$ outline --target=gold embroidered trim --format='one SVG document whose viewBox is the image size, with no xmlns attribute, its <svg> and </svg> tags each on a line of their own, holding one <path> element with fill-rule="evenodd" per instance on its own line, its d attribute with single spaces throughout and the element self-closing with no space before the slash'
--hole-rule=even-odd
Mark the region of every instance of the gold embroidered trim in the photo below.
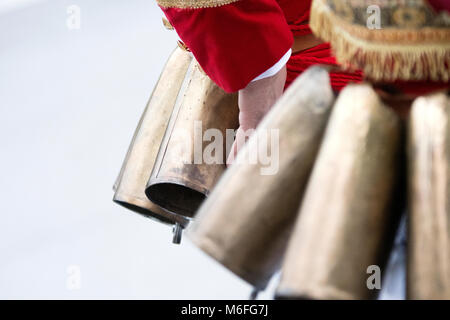
<svg viewBox="0 0 450 320">
<path fill-rule="evenodd" d="M 393 29 L 371 30 L 365 27 L 349 23 L 336 15 L 323 0 L 314 0 L 311 9 L 310 26 L 315 35 L 330 43 L 337 62 L 347 68 L 363 70 L 365 77 L 375 81 L 385 81 L 402 80 L 409 81 L 430 80 L 447 82 L 450 78 L 450 35 L 450 29 L 444 28 L 402 29 L 404 30 Z"/>
<path fill-rule="evenodd" d="M 162 20 L 162 22 L 164 26 L 167 30 L 174 30 L 174 28 L 171 24 L 167 19 L 163 17 Z"/>
<path fill-rule="evenodd" d="M 197 9 L 204 8 L 217 7 L 229 4 L 236 2 L 241 0 L 157 0 L 158 5 L 164 8 L 170 8 L 193 9 Z"/>
<path fill-rule="evenodd" d="M 178 47 L 182 49 L 182 50 L 187 52 L 191 52 L 189 48 L 185 43 L 180 40 L 178 40 L 177 43 Z"/>
</svg>

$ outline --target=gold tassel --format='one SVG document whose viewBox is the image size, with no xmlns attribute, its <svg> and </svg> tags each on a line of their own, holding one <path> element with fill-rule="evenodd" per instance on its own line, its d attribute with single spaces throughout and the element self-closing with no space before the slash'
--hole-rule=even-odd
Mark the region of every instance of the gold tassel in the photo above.
<svg viewBox="0 0 450 320">
<path fill-rule="evenodd" d="M 338 17 L 323 0 L 314 0 L 311 9 L 310 26 L 315 35 L 330 43 L 338 63 L 353 70 L 358 69 L 362 70 L 367 78 L 376 81 L 390 81 L 397 80 L 414 81 L 427 80 L 448 82 L 450 78 L 450 30 L 443 28 L 437 29 L 427 28 L 419 31 L 415 30 L 370 30 L 364 26 L 352 25 Z M 406 44 L 402 45 L 401 39 L 405 40 Z M 368 39 L 376 37 L 377 41 Z M 384 36 L 386 41 L 381 41 Z"/>
</svg>

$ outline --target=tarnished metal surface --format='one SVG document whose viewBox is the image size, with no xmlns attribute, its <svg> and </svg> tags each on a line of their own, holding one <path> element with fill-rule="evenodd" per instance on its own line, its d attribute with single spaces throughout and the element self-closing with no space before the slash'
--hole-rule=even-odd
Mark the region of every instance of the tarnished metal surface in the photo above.
<svg viewBox="0 0 450 320">
<path fill-rule="evenodd" d="M 169 119 L 174 107 L 176 98 L 179 92 L 187 71 L 192 59 L 189 53 L 177 48 L 172 54 L 165 67 L 146 107 L 136 130 L 119 175 L 114 188 L 116 192 L 114 196 L 113 201 L 123 206 L 136 212 L 165 223 L 178 223 L 183 226 L 187 226 L 188 220 L 173 214 L 159 207 L 147 199 L 145 192 L 145 187 L 154 165 L 160 145 L 167 127 Z"/>
<path fill-rule="evenodd" d="M 412 299 L 450 299 L 450 98 L 442 93 L 416 99 L 411 110 L 408 139 L 409 145 L 408 151 L 409 165 L 409 232 L 407 298 Z"/>
<path fill-rule="evenodd" d="M 200 248 L 240 277 L 259 289 L 263 289 L 273 274 L 279 267 L 307 180 L 315 159 L 326 124 L 331 106 L 334 99 L 328 73 L 319 67 L 315 67 L 308 70 L 294 82 L 261 123 L 254 134 L 239 153 L 233 165 L 228 169 L 211 194 L 200 209 L 196 219 L 187 230 L 189 238 Z M 278 170 L 275 174 L 263 175 L 261 170 L 265 167 L 261 162 L 253 163 L 244 160 L 258 153 L 259 146 L 256 142 L 271 134 L 272 130 L 279 131 L 279 151 Z"/>
<path fill-rule="evenodd" d="M 170 120 L 169 126 L 162 143 L 154 169 L 147 185 L 146 194 L 153 202 L 170 211 L 186 217 L 193 217 L 199 206 L 215 184 L 226 168 L 225 164 L 226 154 L 225 142 L 223 145 L 223 151 L 218 163 L 208 164 L 203 157 L 204 148 L 212 141 L 204 141 L 204 132 L 208 129 L 212 129 L 226 137 L 226 128 L 235 130 L 238 126 L 238 107 L 237 94 L 227 94 L 220 88 L 207 76 L 201 70 L 197 63 L 192 63 L 184 90 L 180 94 Z"/>
<path fill-rule="evenodd" d="M 369 85 L 350 85 L 342 91 L 334 107 L 319 154 L 310 178 L 283 264 L 281 281 L 277 290 L 277 296 L 281 298 L 332 299 L 370 299 L 375 291 L 368 289 L 367 280 L 371 274 L 366 273 L 369 266 L 376 265 L 383 269 L 384 254 L 391 246 L 389 233 L 392 222 L 393 214 L 389 207 L 397 176 L 399 156 L 401 148 L 402 127 L 398 116 L 391 110 L 382 105 L 378 97 Z"/>
</svg>

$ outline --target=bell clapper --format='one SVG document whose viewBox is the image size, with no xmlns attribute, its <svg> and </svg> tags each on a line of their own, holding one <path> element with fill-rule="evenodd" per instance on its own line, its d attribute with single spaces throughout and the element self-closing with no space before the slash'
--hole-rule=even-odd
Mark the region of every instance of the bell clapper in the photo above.
<svg viewBox="0 0 450 320">
<path fill-rule="evenodd" d="M 253 288 L 250 294 L 249 299 L 250 300 L 256 300 L 260 291 L 259 289 L 255 288 Z"/>
<path fill-rule="evenodd" d="M 183 228 L 179 223 L 175 223 L 173 226 L 173 243 L 176 244 L 180 244 L 181 242 Z"/>
</svg>

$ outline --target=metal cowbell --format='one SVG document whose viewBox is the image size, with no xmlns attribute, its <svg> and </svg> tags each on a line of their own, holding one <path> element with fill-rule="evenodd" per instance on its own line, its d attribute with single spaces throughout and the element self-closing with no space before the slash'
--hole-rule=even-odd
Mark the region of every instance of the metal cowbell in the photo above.
<svg viewBox="0 0 450 320">
<path fill-rule="evenodd" d="M 145 194 L 145 187 L 152 170 L 171 115 L 175 104 L 176 98 L 180 90 L 192 58 L 190 54 L 177 47 L 168 60 L 155 87 L 136 129 L 120 172 L 113 189 L 115 190 L 113 201 L 135 212 L 164 223 L 173 224 L 182 228 L 188 224 L 188 220 L 167 211 L 150 201 Z"/>
<path fill-rule="evenodd" d="M 431 95 L 417 98 L 413 104 L 410 117 L 408 134 L 409 186 L 409 215 L 407 293 L 407 299 L 450 299 L 450 97 L 443 93 L 438 93 Z"/>
<path fill-rule="evenodd" d="M 225 161 L 228 149 L 225 143 L 228 130 L 234 133 L 238 126 L 238 98 L 237 93 L 228 94 L 215 84 L 202 70 L 196 61 L 192 62 L 185 80 L 184 87 L 179 95 L 174 109 L 153 170 L 145 191 L 148 198 L 153 202 L 171 212 L 184 217 L 192 218 L 203 201 L 226 169 Z M 212 144 L 216 146 L 214 152 L 206 154 Z"/>
<path fill-rule="evenodd" d="M 200 209 L 196 219 L 187 230 L 187 234 L 194 244 L 237 275 L 258 289 L 264 289 L 272 276 L 280 266 L 281 261 L 305 186 L 316 156 L 334 98 L 330 83 L 328 72 L 320 67 L 314 67 L 309 69 L 292 84 L 260 124 L 217 185 Z M 260 149 L 268 151 L 271 162 L 259 161 L 250 161 L 253 156 L 259 154 Z"/>
<path fill-rule="evenodd" d="M 384 106 L 370 84 L 348 85 L 340 94 L 334 106 L 326 132 L 299 211 L 299 216 L 292 234 L 283 264 L 281 279 L 275 297 L 289 299 L 299 298 L 308 299 L 368 299 L 374 297 L 378 283 L 367 283 L 372 272 L 378 272 L 377 276 L 381 279 L 381 271 L 392 243 L 395 220 L 397 215 L 391 208 L 393 202 L 392 195 L 398 181 L 398 167 L 402 144 L 402 123 L 394 111 Z"/>
</svg>

